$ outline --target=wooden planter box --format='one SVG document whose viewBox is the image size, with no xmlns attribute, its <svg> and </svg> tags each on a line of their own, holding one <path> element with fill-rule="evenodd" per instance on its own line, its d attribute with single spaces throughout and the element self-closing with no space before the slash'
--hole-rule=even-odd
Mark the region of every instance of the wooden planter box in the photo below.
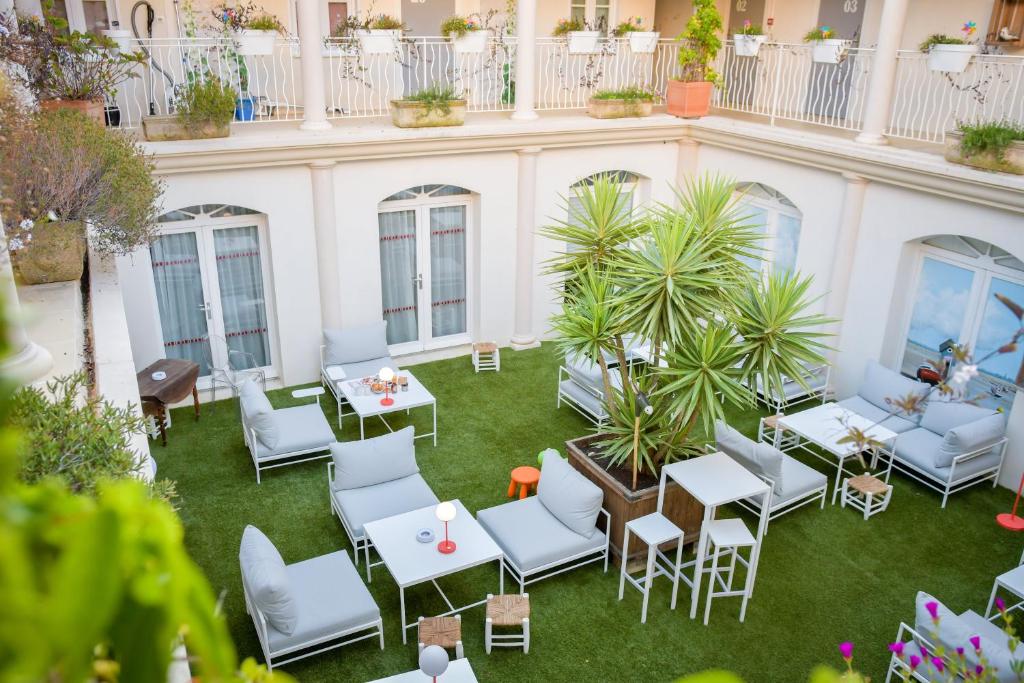
<svg viewBox="0 0 1024 683">
<path fill-rule="evenodd" d="M 229 123 L 220 124 L 208 123 L 194 130 L 190 130 L 183 125 L 177 115 L 162 115 L 158 116 L 144 116 L 142 121 L 145 138 L 149 141 L 165 141 L 195 139 L 204 139 L 228 137 L 230 133 L 230 127 Z"/>
<path fill-rule="evenodd" d="M 633 117 L 645 117 L 650 116 L 653 110 L 653 101 L 614 99 L 598 99 L 590 98 L 588 109 L 588 115 L 597 119 L 611 119 Z"/>
<path fill-rule="evenodd" d="M 962 157 L 960 150 L 960 145 L 962 138 L 962 133 L 951 131 L 946 134 L 946 146 L 945 157 L 948 161 L 987 170 L 1024 175 L 1024 141 L 1013 142 L 1007 148 L 1002 161 L 990 154 L 976 155 L 969 157 Z"/>
<path fill-rule="evenodd" d="M 605 461 L 593 459 L 595 448 L 606 437 L 602 435 L 593 435 L 568 441 L 566 445 L 570 464 L 601 489 L 604 494 L 603 506 L 611 516 L 610 546 L 614 556 L 621 559 L 625 522 L 657 511 L 658 483 L 649 475 L 640 479 L 641 489 L 634 491 L 605 468 Z M 673 485 L 667 488 L 662 514 L 684 531 L 684 543 L 689 544 L 697 540 L 704 513 L 704 507 L 681 487 Z M 630 542 L 629 560 L 646 559 L 647 545 L 633 537 Z M 628 481 L 629 476 L 627 472 L 624 478 Z"/>
<path fill-rule="evenodd" d="M 416 128 L 454 126 L 460 126 L 464 124 L 467 110 L 467 104 L 465 99 L 449 101 L 450 112 L 446 114 L 436 108 L 428 109 L 426 104 L 414 101 L 396 100 L 391 100 L 391 111 L 393 124 L 400 128 Z"/>
</svg>

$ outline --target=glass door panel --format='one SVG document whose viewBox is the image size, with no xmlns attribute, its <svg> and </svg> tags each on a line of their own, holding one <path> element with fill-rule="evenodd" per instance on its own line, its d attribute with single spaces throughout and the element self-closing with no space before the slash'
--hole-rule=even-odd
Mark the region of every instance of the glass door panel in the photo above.
<svg viewBox="0 0 1024 683">
<path fill-rule="evenodd" d="M 995 295 L 1000 295 L 1018 304 L 1024 303 L 1024 285 L 994 276 L 990 279 L 974 352 L 975 357 L 979 362 L 979 376 L 972 381 L 969 390 L 970 395 L 987 394 L 992 398 L 982 402 L 996 407 L 1003 405 L 1008 412 L 1013 401 L 1014 387 L 1024 379 L 1024 349 L 1019 348 L 1011 353 L 994 353 L 1000 347 L 1011 342 L 1021 322 Z M 988 360 L 981 360 L 993 354 Z"/>
<path fill-rule="evenodd" d="M 418 275 L 417 265 L 416 210 L 403 210 L 378 213 L 379 228 L 383 316 L 387 324 L 387 341 L 389 345 L 418 341 L 419 337 L 418 324 L 418 288 L 422 287 L 422 280 Z"/>
<path fill-rule="evenodd" d="M 925 257 L 922 264 L 919 281 L 913 305 L 912 316 L 901 371 L 910 376 L 915 376 L 918 367 L 940 359 L 939 346 L 948 339 L 959 343 L 962 337 L 974 279 L 974 271 L 941 260 Z"/>
<path fill-rule="evenodd" d="M 253 226 L 220 229 L 213 231 L 214 253 L 216 263 L 220 310 L 230 366 L 237 370 L 271 365 L 268 322 L 258 228 Z"/>
<path fill-rule="evenodd" d="M 191 360 L 199 364 L 201 377 L 209 374 L 211 357 L 207 316 L 209 312 L 204 292 L 197 237 L 193 231 L 160 236 L 151 246 L 151 259 L 166 358 Z"/>
<path fill-rule="evenodd" d="M 435 338 L 467 332 L 466 294 L 466 205 L 447 207 L 432 207 L 429 211 L 430 237 L 430 275 L 431 337 Z"/>
</svg>

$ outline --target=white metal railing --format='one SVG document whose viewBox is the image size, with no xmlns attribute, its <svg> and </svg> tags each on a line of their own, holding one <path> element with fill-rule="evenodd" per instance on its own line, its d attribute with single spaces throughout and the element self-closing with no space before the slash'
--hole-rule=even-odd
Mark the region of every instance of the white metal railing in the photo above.
<svg viewBox="0 0 1024 683">
<path fill-rule="evenodd" d="M 873 54 L 872 49 L 850 48 L 838 65 L 813 62 L 810 45 L 767 43 L 762 45 L 756 57 L 737 56 L 732 41 L 728 41 L 719 55 L 717 67 L 723 79 L 722 86 L 716 89 L 713 104 L 719 109 L 766 116 L 774 123 L 777 119 L 788 120 L 859 131 L 863 117 Z"/>
<path fill-rule="evenodd" d="M 946 133 L 954 128 L 958 122 L 1001 121 L 1024 122 L 1024 57 L 999 55 L 975 55 L 964 73 L 931 72 L 927 66 L 927 56 L 917 51 L 902 51 L 898 54 L 895 93 L 887 134 L 894 137 L 943 143 Z"/>
<path fill-rule="evenodd" d="M 635 52 L 630 48 L 628 38 L 600 40 L 594 53 L 571 54 L 566 38 L 538 38 L 537 43 L 537 79 L 536 108 L 541 110 L 586 108 L 591 94 L 597 90 L 641 87 L 651 90 L 663 99 L 670 79 L 678 72 L 678 43 L 669 39 L 659 40 L 653 52 Z"/>
</svg>

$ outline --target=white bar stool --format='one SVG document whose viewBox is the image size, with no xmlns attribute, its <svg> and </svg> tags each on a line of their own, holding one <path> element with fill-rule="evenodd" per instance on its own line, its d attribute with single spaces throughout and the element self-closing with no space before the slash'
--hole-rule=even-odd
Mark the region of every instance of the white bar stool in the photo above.
<svg viewBox="0 0 1024 683">
<path fill-rule="evenodd" d="M 684 532 L 660 513 L 656 512 L 628 521 L 625 526 L 620 572 L 618 599 L 623 600 L 626 579 L 643 594 L 641 623 L 645 623 L 651 586 L 655 576 L 662 575 L 671 579 L 673 583 L 671 609 L 675 609 L 680 578 L 689 583 L 689 579 L 682 574 L 682 553 Z M 645 575 L 638 579 L 628 573 L 629 542 L 631 533 L 648 545 L 648 551 Z M 678 540 L 674 564 L 660 549 L 659 546 L 674 540 Z M 664 565 L 660 564 L 659 560 L 663 561 Z"/>
<path fill-rule="evenodd" d="M 707 540 L 713 549 L 709 585 L 704 616 L 704 625 L 708 624 L 711 608 L 712 598 L 717 597 L 743 596 L 739 620 L 743 623 L 747 603 L 752 592 L 752 577 L 750 573 L 750 559 L 757 541 L 740 518 L 731 519 L 718 519 L 708 522 Z M 737 561 L 747 568 L 748 575 L 742 590 L 733 590 L 732 585 Z M 730 556 L 728 568 L 719 569 L 719 556 Z M 740 548 L 749 548 L 750 555 L 745 559 L 739 555 Z M 720 586 L 722 590 L 716 590 L 716 586 Z"/>
</svg>

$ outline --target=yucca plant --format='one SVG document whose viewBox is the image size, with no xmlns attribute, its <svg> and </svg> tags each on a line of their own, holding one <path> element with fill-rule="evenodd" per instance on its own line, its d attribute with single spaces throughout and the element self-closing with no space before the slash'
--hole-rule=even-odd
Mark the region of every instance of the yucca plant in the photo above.
<svg viewBox="0 0 1024 683">
<path fill-rule="evenodd" d="M 808 312 L 810 278 L 781 274 L 763 278 L 747 265 L 761 259 L 761 230 L 739 203 L 732 179 L 711 175 L 693 180 L 678 191 L 675 206 L 663 204 L 628 216 L 617 184 L 600 180 L 577 190 L 577 212 L 540 232 L 569 246 L 548 263 L 548 272 L 564 276 L 563 305 L 551 322 L 560 350 L 568 356 L 593 359 L 601 370 L 610 421 L 601 431 L 608 437 L 601 445 L 609 468 L 633 463 L 635 489 L 637 469 L 655 476 L 663 463 L 700 452 L 727 408 L 752 406 L 758 381 L 768 390 L 780 391 L 787 377 L 805 385 L 806 366 L 824 363 L 826 317 Z M 653 362 L 630 377 L 622 344 L 630 334 L 651 343 Z M 647 415 L 638 411 L 636 391 L 651 397 L 653 412 Z M 611 353 L 619 360 L 615 378 L 605 359 Z"/>
</svg>

